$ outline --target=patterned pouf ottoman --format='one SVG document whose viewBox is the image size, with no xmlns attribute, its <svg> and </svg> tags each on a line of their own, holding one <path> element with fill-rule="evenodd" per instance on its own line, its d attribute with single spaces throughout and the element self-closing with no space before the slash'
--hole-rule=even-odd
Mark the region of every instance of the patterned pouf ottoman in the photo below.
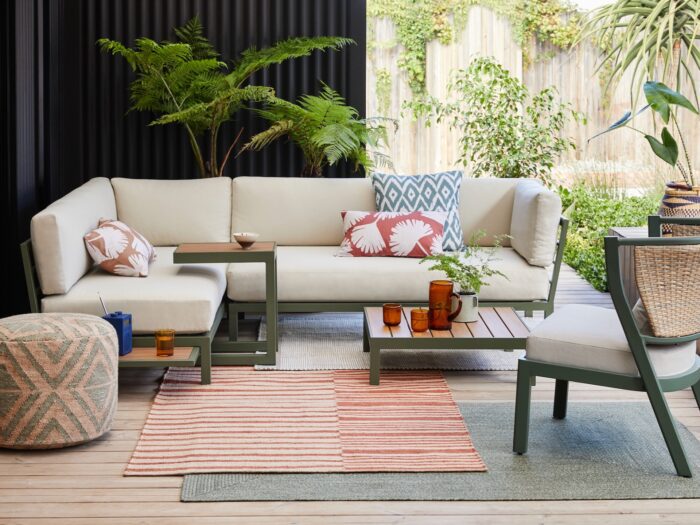
<svg viewBox="0 0 700 525">
<path fill-rule="evenodd" d="M 116 332 L 110 324 L 99 317 L 82 314 L 55 314 L 18 315 L 0 320 L 0 447 L 23 449 L 59 448 L 83 443 L 95 439 L 110 430 L 117 403 L 118 347 Z"/>
</svg>

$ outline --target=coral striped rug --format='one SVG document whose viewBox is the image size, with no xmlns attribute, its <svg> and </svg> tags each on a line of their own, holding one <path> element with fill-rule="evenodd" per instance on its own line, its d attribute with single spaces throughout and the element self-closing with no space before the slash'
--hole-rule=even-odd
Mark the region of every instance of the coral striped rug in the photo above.
<svg viewBox="0 0 700 525">
<path fill-rule="evenodd" d="M 471 441 L 469 433 L 440 371 L 383 371 L 380 386 L 369 386 L 367 370 L 314 371 L 300 372 L 262 371 L 241 367 L 214 367 L 212 385 L 199 385 L 199 369 L 169 369 L 158 393 L 125 474 L 146 476 L 217 472 L 388 472 L 485 471 L 486 467 Z"/>
</svg>

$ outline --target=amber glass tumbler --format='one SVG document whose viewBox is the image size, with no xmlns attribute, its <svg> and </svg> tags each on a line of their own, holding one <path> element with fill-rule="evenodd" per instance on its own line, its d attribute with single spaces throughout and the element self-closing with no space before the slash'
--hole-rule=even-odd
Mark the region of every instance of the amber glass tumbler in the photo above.
<svg viewBox="0 0 700 525">
<path fill-rule="evenodd" d="M 174 355 L 174 347 L 175 331 L 171 329 L 161 329 L 155 331 L 156 351 L 156 355 L 159 357 L 168 357 Z"/>
<path fill-rule="evenodd" d="M 421 308 L 411 309 L 411 328 L 412 332 L 424 332 L 429 329 L 428 310 Z"/>
<path fill-rule="evenodd" d="M 385 325 L 390 326 L 396 326 L 400 325 L 402 316 L 402 308 L 400 304 L 392 303 L 387 303 L 383 305 L 383 320 Z"/>
<path fill-rule="evenodd" d="M 430 282 L 429 293 L 429 328 L 435 330 L 447 330 L 451 329 L 451 321 L 460 313 L 462 305 L 461 300 L 458 294 L 454 293 L 452 281 L 446 280 L 435 280 Z M 458 298 L 458 305 L 455 311 L 451 312 L 452 297 Z"/>
</svg>

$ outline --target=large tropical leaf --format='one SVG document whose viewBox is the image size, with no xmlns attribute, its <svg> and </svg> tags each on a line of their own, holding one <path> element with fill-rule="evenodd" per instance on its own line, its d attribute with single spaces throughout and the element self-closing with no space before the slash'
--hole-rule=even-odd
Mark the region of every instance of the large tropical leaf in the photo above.
<svg viewBox="0 0 700 525">
<path fill-rule="evenodd" d="M 644 85 L 644 91 L 647 101 L 653 110 L 658 112 L 665 124 L 669 122 L 671 111 L 671 105 L 677 105 L 685 108 L 697 114 L 698 112 L 692 103 L 683 95 L 671 89 L 663 83 L 659 82 L 648 81 Z"/>
<path fill-rule="evenodd" d="M 666 127 L 664 127 L 661 134 L 662 142 L 650 135 L 645 135 L 645 137 L 649 143 L 654 153 L 661 159 L 670 165 L 675 166 L 678 159 L 679 151 L 677 143 Z"/>
<path fill-rule="evenodd" d="M 647 105 L 634 113 L 634 117 L 632 111 L 627 111 L 619 120 L 614 123 L 604 131 L 600 132 L 588 139 L 587 143 L 598 137 L 608 133 L 612 131 L 623 127 L 632 122 L 635 117 L 647 110 L 651 106 Z"/>
</svg>

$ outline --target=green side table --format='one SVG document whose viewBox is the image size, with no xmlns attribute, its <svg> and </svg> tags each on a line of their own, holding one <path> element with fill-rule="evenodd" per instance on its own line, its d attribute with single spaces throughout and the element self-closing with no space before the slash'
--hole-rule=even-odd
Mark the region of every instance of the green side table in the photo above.
<svg viewBox="0 0 700 525">
<path fill-rule="evenodd" d="M 257 242 L 253 246 L 244 249 L 237 243 L 194 243 L 180 244 L 173 255 L 173 262 L 177 264 L 216 263 L 265 263 L 266 302 L 255 311 L 265 312 L 267 327 L 267 339 L 263 341 L 237 341 L 237 322 L 238 310 L 235 303 L 229 303 L 228 313 L 229 319 L 229 340 L 215 339 L 212 344 L 212 365 L 275 365 L 278 343 L 277 331 L 278 311 L 276 255 L 276 242 Z"/>
</svg>

